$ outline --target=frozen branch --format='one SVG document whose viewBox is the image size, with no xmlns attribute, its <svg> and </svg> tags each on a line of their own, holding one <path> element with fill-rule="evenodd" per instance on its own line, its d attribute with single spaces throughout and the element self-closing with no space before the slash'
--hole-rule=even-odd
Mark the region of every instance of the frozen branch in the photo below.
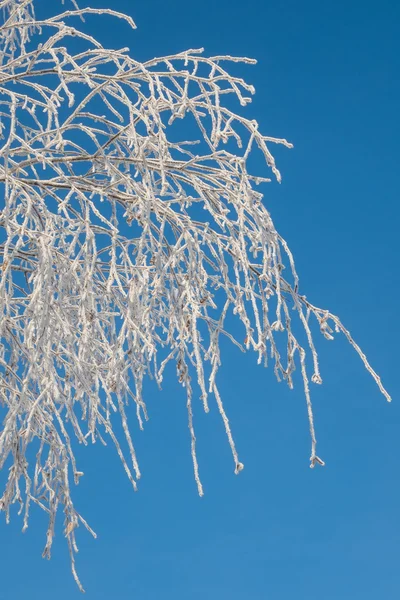
<svg viewBox="0 0 400 600">
<path fill-rule="evenodd" d="M 75 509 L 71 497 L 70 478 L 77 484 L 82 475 L 75 462 L 74 445 L 111 437 L 134 490 L 141 473 L 127 422 L 126 406 L 134 401 L 140 429 L 148 418 L 143 393 L 143 380 L 150 375 L 161 385 L 165 370 L 173 363 L 180 384 L 185 388 L 194 472 L 199 494 L 203 494 L 196 452 L 193 407 L 199 396 L 207 412 L 213 398 L 223 421 L 237 474 L 242 468 L 216 381 L 221 361 L 219 339 L 223 334 L 242 349 L 256 351 L 259 363 L 272 362 L 276 377 L 292 385 L 296 364 L 301 366 L 311 437 L 311 466 L 324 462 L 318 457 L 309 382 L 322 383 L 312 332 L 313 319 L 326 339 L 342 331 L 387 399 L 391 400 L 363 353 L 336 316 L 309 303 L 299 291 L 299 281 L 290 250 L 274 226 L 257 185 L 270 180 L 250 174 L 247 162 L 251 152 L 260 152 L 277 181 L 281 178 L 270 149 L 274 143 L 292 147 L 287 141 L 262 135 L 256 122 L 235 112 L 234 105 L 247 106 L 255 89 L 229 72 L 230 62 L 253 63 L 250 59 L 226 56 L 206 57 L 197 49 L 143 63 L 134 60 L 125 49 L 110 50 L 71 23 L 88 13 L 123 18 L 134 28 L 132 19 L 111 10 L 79 9 L 76 5 L 55 17 L 36 21 L 31 0 L 3 0 L 0 33 L 0 180 L 3 196 L 0 215 L 2 261 L 0 273 L 0 395 L 5 417 L 0 434 L 0 468 L 12 461 L 0 506 L 8 520 L 11 504 L 18 503 L 26 530 L 32 501 L 49 515 L 45 556 L 50 558 L 56 515 L 62 509 L 74 576 L 80 586 L 74 563 L 76 529 L 82 525 L 95 535 Z M 113 430 L 112 415 L 119 412 L 126 441 L 127 455 Z M 307 357 L 313 371 L 308 375 Z M 293 319 L 302 326 L 292 328 Z"/>
</svg>

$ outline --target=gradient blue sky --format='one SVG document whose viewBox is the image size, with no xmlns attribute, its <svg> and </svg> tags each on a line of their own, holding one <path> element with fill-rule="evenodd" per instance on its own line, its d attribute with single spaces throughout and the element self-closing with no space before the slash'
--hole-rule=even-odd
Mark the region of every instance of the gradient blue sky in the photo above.
<svg viewBox="0 0 400 600">
<path fill-rule="evenodd" d="M 145 0 L 102 0 L 92 4 L 130 12 L 139 28 L 133 33 L 121 22 L 97 21 L 98 35 L 107 45 L 128 46 L 139 60 L 203 45 L 207 53 L 247 55 L 259 59 L 257 67 L 243 67 L 243 76 L 258 89 L 250 111 L 267 134 L 287 138 L 295 144 L 293 151 L 278 147 L 275 152 L 283 177 L 283 185 L 270 184 L 266 201 L 279 232 L 287 239 L 296 258 L 302 289 L 312 302 L 340 315 L 381 375 L 395 402 L 388 406 L 358 358 L 342 338 L 332 342 L 318 339 L 324 385 L 313 390 L 320 453 L 328 466 L 313 471 L 308 468 L 309 440 L 305 406 L 301 387 L 291 391 L 275 382 L 272 372 L 256 366 L 254 355 L 244 356 L 227 346 L 220 383 L 245 471 L 235 478 L 229 450 L 217 410 L 206 416 L 197 410 L 198 454 L 206 496 L 200 500 L 193 480 L 184 396 L 172 379 L 161 394 L 147 387 L 151 419 L 144 432 L 138 432 L 132 410 L 132 427 L 143 474 L 139 492 L 134 494 L 112 447 L 91 446 L 80 454 L 80 465 L 85 474 L 75 495 L 78 507 L 99 535 L 97 542 L 81 531 L 78 568 L 89 599 L 148 600 L 303 600 L 394 600 L 400 597 L 400 507 L 399 458 L 400 395 L 398 382 L 399 228 L 399 38 L 400 4 L 394 0 L 307 1 L 231 0 Z M 45 524 L 41 515 L 34 515 L 28 532 L 22 535 L 17 517 L 8 527 L 1 522 L 1 573 L 0 600 L 71 600 L 80 596 L 69 572 L 68 556 L 61 532 L 56 538 L 52 562 L 41 560 Z"/>
</svg>

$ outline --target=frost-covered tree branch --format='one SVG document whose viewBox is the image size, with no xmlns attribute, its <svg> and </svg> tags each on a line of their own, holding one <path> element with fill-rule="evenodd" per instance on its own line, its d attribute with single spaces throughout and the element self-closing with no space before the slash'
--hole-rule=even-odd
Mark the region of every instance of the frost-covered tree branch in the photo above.
<svg viewBox="0 0 400 600">
<path fill-rule="evenodd" d="M 73 3 L 60 15 L 36 20 L 32 0 L 3 0 L 0 33 L 0 180 L 1 184 L 0 243 L 3 256 L 0 275 L 1 331 L 0 360 L 0 394 L 4 417 L 0 437 L 0 468 L 12 464 L 0 505 L 8 520 L 11 504 L 19 504 L 25 531 L 32 502 L 49 514 L 45 556 L 50 558 L 56 515 L 61 508 L 75 577 L 76 528 L 81 524 L 93 533 L 71 500 L 70 476 L 77 485 L 81 475 L 74 457 L 74 446 L 111 437 L 134 489 L 141 474 L 127 422 L 127 405 L 134 402 L 140 429 L 148 415 L 142 391 L 145 377 L 152 376 L 160 386 L 170 362 L 186 393 L 194 473 L 199 495 L 203 494 L 197 459 L 192 405 L 201 398 L 205 412 L 214 401 L 223 419 L 237 474 L 242 468 L 218 388 L 221 336 L 226 336 L 241 349 L 255 351 L 259 364 L 271 362 L 276 376 L 291 386 L 296 363 L 301 369 L 311 437 L 311 466 L 324 463 L 317 455 L 309 382 L 322 383 L 311 327 L 313 320 L 327 339 L 342 331 L 387 399 L 391 400 L 363 353 L 336 316 L 309 303 L 300 291 L 292 253 L 274 226 L 257 185 L 270 180 L 251 175 L 247 164 L 251 152 L 260 152 L 276 180 L 281 178 L 270 149 L 274 143 L 292 147 L 287 141 L 262 135 L 256 122 L 238 114 L 234 106 L 247 106 L 255 89 L 228 71 L 231 62 L 254 63 L 250 59 L 225 56 L 205 57 L 198 48 L 140 64 L 125 49 L 109 50 L 88 34 L 82 20 L 87 13 L 125 19 L 134 28 L 133 20 L 112 10 L 80 9 Z M 112 415 L 119 412 L 129 453 L 126 457 L 112 426 Z"/>
</svg>

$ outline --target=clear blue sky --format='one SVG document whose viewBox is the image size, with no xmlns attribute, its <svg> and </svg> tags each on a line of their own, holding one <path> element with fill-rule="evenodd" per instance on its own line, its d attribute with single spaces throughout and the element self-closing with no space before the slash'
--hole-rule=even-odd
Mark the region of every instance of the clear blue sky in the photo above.
<svg viewBox="0 0 400 600">
<path fill-rule="evenodd" d="M 400 482 L 400 397 L 398 381 L 399 229 L 399 38 L 400 4 L 394 0 L 281 1 L 259 0 L 169 0 L 102 0 L 92 4 L 130 12 L 139 27 L 135 33 L 119 22 L 97 21 L 98 36 L 108 45 L 129 47 L 138 60 L 204 45 L 207 53 L 247 55 L 259 59 L 257 67 L 245 67 L 242 75 L 258 89 L 251 111 L 265 133 L 287 138 L 295 144 L 294 150 L 277 148 L 276 155 L 283 177 L 283 185 L 271 184 L 266 201 L 279 230 L 296 256 L 302 291 L 315 303 L 340 315 L 381 375 L 395 402 L 388 406 L 358 358 L 342 338 L 330 343 L 318 338 L 324 386 L 313 389 L 319 449 L 328 466 L 313 471 L 308 468 L 309 441 L 305 406 L 301 386 L 292 391 L 276 383 L 272 372 L 256 366 L 254 355 L 243 356 L 227 346 L 220 383 L 245 471 L 235 478 L 225 434 L 216 408 L 207 417 L 197 410 L 198 455 L 206 496 L 200 500 L 193 480 L 184 396 L 172 380 L 160 394 L 149 385 L 147 397 L 151 418 L 144 432 L 138 432 L 132 410 L 132 428 L 143 474 L 138 494 L 134 494 L 112 447 L 91 446 L 79 455 L 84 476 L 75 494 L 78 508 L 98 533 L 97 542 L 81 530 L 78 568 L 89 599 L 98 600 L 244 600 L 394 600 L 400 597 Z M 46 525 L 40 514 L 34 514 L 27 534 L 20 534 L 21 522 L 15 517 L 8 528 L 2 523 L 0 600 L 72 600 L 80 596 L 70 574 L 65 541 L 59 530 L 51 562 L 41 560 Z"/>
</svg>

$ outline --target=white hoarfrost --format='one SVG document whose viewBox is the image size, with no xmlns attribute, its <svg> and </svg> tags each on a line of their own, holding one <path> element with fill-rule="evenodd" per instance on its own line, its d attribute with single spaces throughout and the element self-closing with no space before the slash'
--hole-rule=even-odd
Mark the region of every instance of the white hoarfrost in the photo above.
<svg viewBox="0 0 400 600">
<path fill-rule="evenodd" d="M 254 60 L 224 56 L 205 57 L 201 48 L 141 63 L 132 58 L 127 48 L 112 50 L 102 47 L 82 22 L 88 13 L 124 19 L 134 28 L 131 18 L 111 10 L 81 9 L 74 3 L 59 16 L 35 16 L 32 0 L 0 0 L 0 129 L 0 241 L 2 260 L 0 271 L 0 400 L 3 408 L 0 436 L 0 468 L 10 467 L 0 506 L 8 520 L 11 504 L 18 503 L 26 530 L 32 502 L 48 514 L 49 522 L 44 556 L 50 556 L 57 511 L 62 508 L 74 577 L 81 588 L 75 569 L 76 531 L 80 524 L 91 530 L 72 502 L 70 480 L 77 484 L 81 476 L 74 457 L 74 446 L 111 437 L 134 489 L 141 474 L 127 423 L 127 405 L 135 403 L 140 429 L 148 416 L 142 392 L 144 377 L 151 376 L 160 386 L 168 363 L 172 363 L 185 392 L 195 479 L 200 496 L 203 492 L 197 461 L 192 406 L 199 395 L 205 411 L 215 401 L 225 427 L 237 474 L 242 469 L 217 385 L 221 336 L 226 336 L 242 350 L 254 350 L 261 364 L 271 360 L 276 377 L 292 387 L 292 375 L 298 362 L 303 382 L 311 436 L 311 466 L 324 463 L 317 455 L 306 356 L 310 356 L 311 382 L 322 383 L 311 328 L 313 319 L 328 340 L 336 330 L 346 336 L 387 399 L 391 400 L 366 358 L 337 317 L 309 303 L 301 293 L 290 249 L 275 228 L 258 186 L 269 180 L 249 174 L 249 153 L 258 151 L 277 180 L 281 178 L 270 150 L 272 144 L 292 145 L 285 140 L 262 135 L 256 122 L 234 112 L 237 104 L 245 108 L 255 89 L 227 70 L 232 63 L 254 64 Z M 124 453 L 112 425 L 111 414 L 120 414 L 128 455 Z M 43 3 L 37 8 L 48 13 L 53 3 Z"/>
</svg>

